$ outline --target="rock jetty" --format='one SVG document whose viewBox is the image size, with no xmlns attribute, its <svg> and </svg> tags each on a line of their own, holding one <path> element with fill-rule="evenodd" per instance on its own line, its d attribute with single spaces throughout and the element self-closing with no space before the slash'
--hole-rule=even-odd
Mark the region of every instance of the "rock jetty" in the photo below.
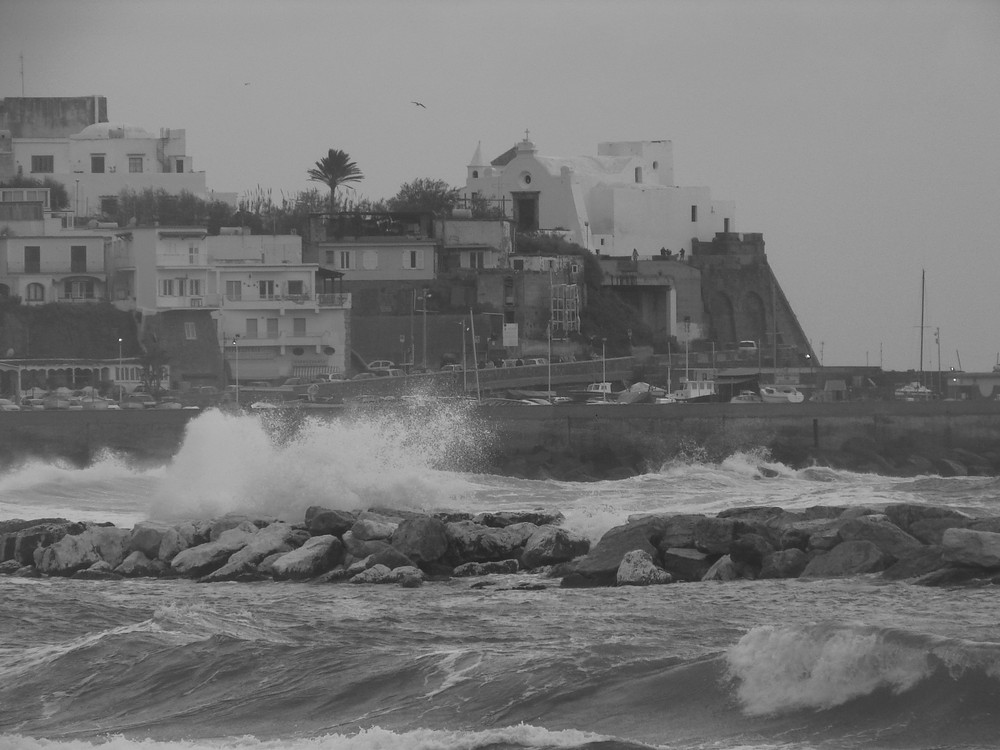
<svg viewBox="0 0 1000 750">
<path fill-rule="evenodd" d="M 51 518 L 0 522 L 0 574 L 23 576 L 59 576 L 93 580 L 143 577 L 191 579 L 202 582 L 275 580 L 323 583 L 386 584 L 417 588 L 428 580 L 531 572 L 565 587 L 644 586 L 683 582 L 781 578 L 834 578 L 869 574 L 926 585 L 1000 582 L 1000 517 L 976 517 L 946 507 L 894 503 L 883 508 L 820 506 L 794 512 L 775 507 L 737 507 L 714 516 L 664 513 L 636 516 L 607 532 L 595 543 L 563 527 L 561 514 L 515 512 L 472 514 L 430 514 L 382 508 L 351 512 L 320 507 L 309 507 L 301 523 L 236 515 L 183 524 L 141 522 L 130 529 Z"/>
</svg>

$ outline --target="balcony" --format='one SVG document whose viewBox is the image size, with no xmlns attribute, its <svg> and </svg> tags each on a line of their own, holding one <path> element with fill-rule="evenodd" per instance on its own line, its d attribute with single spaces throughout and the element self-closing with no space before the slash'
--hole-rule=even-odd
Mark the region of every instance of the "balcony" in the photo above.
<svg viewBox="0 0 1000 750">
<path fill-rule="evenodd" d="M 351 304 L 351 297 L 349 293 L 337 294 L 315 294 L 267 295 L 254 297 L 225 295 L 222 301 L 222 306 L 235 309 L 269 309 L 280 310 L 300 308 L 305 306 L 333 308 L 349 308 Z"/>
<path fill-rule="evenodd" d="M 215 308 L 219 307 L 220 295 L 216 294 L 203 294 L 199 295 L 169 296 L 157 296 L 157 307 L 161 309 L 170 309 Z"/>
</svg>

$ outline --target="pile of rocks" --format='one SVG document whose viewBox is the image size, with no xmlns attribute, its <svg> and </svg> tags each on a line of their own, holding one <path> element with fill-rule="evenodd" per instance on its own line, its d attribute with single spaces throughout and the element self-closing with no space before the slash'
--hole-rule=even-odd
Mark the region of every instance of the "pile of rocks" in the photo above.
<svg viewBox="0 0 1000 750">
<path fill-rule="evenodd" d="M 892 580 L 910 579 L 917 584 L 940 585 L 977 581 L 1000 584 L 1000 517 L 977 518 L 947 507 L 895 503 L 884 508 L 820 506 L 794 513 L 774 506 L 731 509 L 715 516 L 662 514 L 634 517 L 626 524 L 609 530 L 587 555 L 561 568 L 563 586 L 638 585 L 690 581 L 781 578 L 833 578 L 877 573 Z"/>
<path fill-rule="evenodd" d="M 131 529 L 53 519 L 0 522 L 0 574 L 49 575 L 79 578 L 180 577 L 202 581 L 307 580 L 319 582 L 394 583 L 411 588 L 431 579 L 528 571 L 559 579 L 564 587 L 662 584 L 683 581 L 783 578 L 829 578 L 878 573 L 890 579 L 911 579 L 917 584 L 940 585 L 972 581 L 1000 583 L 1000 517 L 977 518 L 950 508 L 912 504 L 895 504 L 882 508 L 819 506 L 795 513 L 776 507 L 738 508 L 712 516 L 693 514 L 658 514 L 638 516 L 604 534 L 596 544 L 560 526 L 562 515 L 533 512 L 482 514 L 426 514 L 387 509 L 353 512 L 311 507 L 301 524 L 242 516 L 226 516 L 209 521 L 171 525 L 143 521 Z"/>
<path fill-rule="evenodd" d="M 231 515 L 209 521 L 171 525 L 145 521 L 127 530 L 106 524 L 87 524 L 58 519 L 0 522 L 0 574 L 66 576 L 85 579 L 129 577 L 186 577 L 201 581 L 304 580 L 363 583 L 398 583 L 404 586 L 419 586 L 426 578 L 505 573 L 544 568 L 577 558 L 589 551 L 589 540 L 559 526 L 562 514 L 518 513 L 432 515 L 388 509 L 353 512 L 311 507 L 301 524 Z"/>
</svg>

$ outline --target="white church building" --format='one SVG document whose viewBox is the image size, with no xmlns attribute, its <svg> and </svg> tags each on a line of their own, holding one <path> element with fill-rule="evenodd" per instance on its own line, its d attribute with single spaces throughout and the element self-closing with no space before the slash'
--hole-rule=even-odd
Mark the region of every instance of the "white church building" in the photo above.
<svg viewBox="0 0 1000 750">
<path fill-rule="evenodd" d="M 718 232 L 736 232 L 734 202 L 713 200 L 708 187 L 684 187 L 675 185 L 671 141 L 636 141 L 599 143 L 597 156 L 558 157 L 541 155 L 526 130 L 524 140 L 489 163 L 483 157 L 480 143 L 468 167 L 464 196 L 471 204 L 480 199 L 502 200 L 519 231 L 546 231 L 561 235 L 601 255 L 633 255 L 646 259 L 660 255 L 691 253 L 693 239 L 710 242 Z"/>
</svg>

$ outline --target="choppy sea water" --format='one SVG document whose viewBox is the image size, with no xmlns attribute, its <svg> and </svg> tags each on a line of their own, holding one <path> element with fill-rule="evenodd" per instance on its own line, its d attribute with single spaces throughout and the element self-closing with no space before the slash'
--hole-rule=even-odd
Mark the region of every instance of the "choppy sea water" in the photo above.
<svg viewBox="0 0 1000 750">
<path fill-rule="evenodd" d="M 427 583 L 420 588 L 292 583 L 215 584 L 146 580 L 98 582 L 0 577 L 0 750 L 47 748 L 250 748 L 404 750 L 551 748 L 996 748 L 1000 741 L 1000 601 L 993 588 L 930 589 L 873 578 L 684 584 L 645 588 L 559 589 L 556 582 L 525 575 Z M 312 422 L 295 433 L 256 418 L 207 412 L 190 423 L 183 447 L 167 466 L 138 466 L 111 455 L 85 469 L 35 462 L 0 475 L 0 519 L 61 516 L 128 526 L 145 518 L 188 519 L 241 510 L 298 520 L 309 505 L 481 511 L 542 508 L 564 512 L 566 525 L 595 539 L 636 512 L 715 512 L 735 506 L 881 505 L 897 501 L 946 505 L 986 516 L 999 512 L 1000 482 L 989 478 L 891 478 L 818 469 L 795 471 L 750 452 L 710 465 L 692 454 L 629 480 L 583 484 L 512 479 L 448 468 L 490 435 L 458 412 Z M 540 591 L 515 588 L 525 580 L 546 585 Z M 762 465 L 779 472 L 773 479 L 761 476 Z"/>
</svg>

